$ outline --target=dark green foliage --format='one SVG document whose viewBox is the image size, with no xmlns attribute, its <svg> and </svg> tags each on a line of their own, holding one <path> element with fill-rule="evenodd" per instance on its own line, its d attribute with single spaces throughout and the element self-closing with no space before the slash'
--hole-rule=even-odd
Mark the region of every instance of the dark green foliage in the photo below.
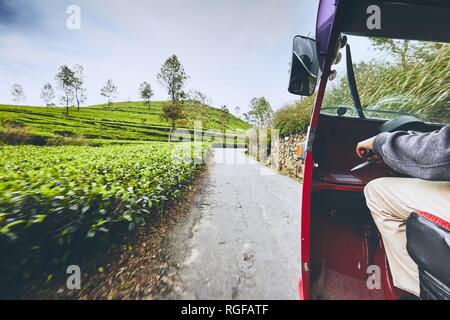
<svg viewBox="0 0 450 320">
<path fill-rule="evenodd" d="M 221 113 L 219 117 L 219 121 L 221 128 L 221 129 L 224 133 L 226 129 L 227 128 L 230 117 L 230 113 L 228 107 L 225 105 L 221 107 Z"/>
<path fill-rule="evenodd" d="M 261 97 L 257 98 L 253 98 L 250 102 L 249 107 L 249 112 L 246 114 L 252 124 L 260 128 L 269 126 L 272 118 L 273 112 L 271 105 L 265 97 Z"/>
<path fill-rule="evenodd" d="M 150 111 L 151 98 L 152 98 L 154 94 L 150 84 L 147 82 L 143 82 L 140 86 L 139 90 L 139 94 L 141 98 L 145 100 L 147 102 L 148 108 Z"/>
<path fill-rule="evenodd" d="M 168 58 L 162 66 L 160 71 L 157 77 L 158 82 L 167 90 L 169 97 L 172 103 L 184 100 L 187 96 L 184 91 L 184 87 L 185 83 L 189 78 L 185 71 L 183 66 L 176 55 L 173 55 L 169 58 Z"/>
<path fill-rule="evenodd" d="M 290 105 L 286 106 L 280 109 L 274 114 L 272 122 L 273 122 L 274 128 L 278 129 L 281 137 L 284 137 L 292 134 L 299 133 L 306 133 L 307 129 L 309 125 L 311 112 L 313 105 L 314 97 L 309 97 Z"/>
<path fill-rule="evenodd" d="M 185 117 L 185 111 L 184 113 L 183 103 L 178 101 L 170 104 L 167 104 L 162 107 L 162 111 L 161 118 L 162 119 L 169 122 L 171 126 L 171 129 L 174 130 L 178 121 L 179 121 Z"/>
<path fill-rule="evenodd" d="M 111 107 L 111 105 L 113 101 L 116 97 L 118 93 L 118 89 L 111 79 L 108 79 L 105 84 L 102 88 L 100 92 L 102 96 L 104 96 L 107 101 L 109 107 Z"/>
<path fill-rule="evenodd" d="M 60 100 L 66 105 L 66 115 L 69 115 L 69 104 L 73 101 L 74 95 L 74 90 L 73 90 L 75 83 L 77 80 L 75 72 L 66 65 L 61 65 L 58 69 L 55 79 L 59 87 L 63 91 L 63 95 Z"/>
</svg>

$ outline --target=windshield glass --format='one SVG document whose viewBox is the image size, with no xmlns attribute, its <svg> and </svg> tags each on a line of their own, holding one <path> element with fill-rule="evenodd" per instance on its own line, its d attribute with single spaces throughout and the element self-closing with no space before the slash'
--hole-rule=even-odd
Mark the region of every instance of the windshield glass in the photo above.
<svg viewBox="0 0 450 320">
<path fill-rule="evenodd" d="M 374 38 L 370 39 L 354 37 L 348 37 L 348 42 L 351 46 L 356 80 L 365 118 L 380 119 L 390 119 L 403 115 L 412 115 L 426 122 L 446 124 L 450 123 L 450 44 Z M 341 62 L 331 68 L 337 71 L 338 77 L 328 85 L 322 109 L 322 113 L 347 117 L 357 117 L 348 84 L 347 75 L 345 50 L 341 50 L 342 57 Z"/>
</svg>

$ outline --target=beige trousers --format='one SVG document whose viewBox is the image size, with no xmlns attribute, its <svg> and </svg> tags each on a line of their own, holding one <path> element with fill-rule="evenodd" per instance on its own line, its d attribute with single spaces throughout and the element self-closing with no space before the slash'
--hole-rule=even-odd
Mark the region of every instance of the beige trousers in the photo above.
<svg viewBox="0 0 450 320">
<path fill-rule="evenodd" d="M 445 220 L 450 221 L 450 182 L 442 182 L 428 181 L 412 178 L 401 178 L 387 177 L 371 181 L 366 187 L 364 191 L 367 203 L 376 224 L 381 234 L 395 286 L 419 297 L 420 291 L 418 270 L 417 266 L 409 256 L 406 249 L 406 221 L 412 212 L 416 210 L 424 211 L 437 216 Z"/>
</svg>

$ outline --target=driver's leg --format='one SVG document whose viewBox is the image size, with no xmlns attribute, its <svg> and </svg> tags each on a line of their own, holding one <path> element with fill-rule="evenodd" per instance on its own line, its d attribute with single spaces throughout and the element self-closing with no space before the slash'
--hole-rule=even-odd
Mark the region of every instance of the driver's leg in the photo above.
<svg viewBox="0 0 450 320">
<path fill-rule="evenodd" d="M 394 281 L 394 285 L 418 296 L 420 292 L 418 270 L 417 266 L 409 256 L 406 249 L 406 221 L 412 212 L 418 210 L 428 212 L 450 222 L 450 182 L 440 182 L 428 181 L 411 178 L 393 178 L 387 177 L 374 180 L 367 185 L 364 191 L 368 206 L 382 236 L 387 256 Z"/>
</svg>

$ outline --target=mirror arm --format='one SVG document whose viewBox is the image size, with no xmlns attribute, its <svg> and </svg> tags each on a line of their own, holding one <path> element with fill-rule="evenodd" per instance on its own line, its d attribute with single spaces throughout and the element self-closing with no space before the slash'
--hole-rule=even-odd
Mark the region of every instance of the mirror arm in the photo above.
<svg viewBox="0 0 450 320">
<path fill-rule="evenodd" d="M 346 44 L 346 58 L 347 74 L 349 86 L 351 93 L 355 109 L 356 109 L 358 115 L 360 119 L 365 119 L 365 117 L 361 104 L 359 93 L 358 93 L 356 81 L 354 73 L 353 64 L 350 47 L 349 44 Z"/>
</svg>

